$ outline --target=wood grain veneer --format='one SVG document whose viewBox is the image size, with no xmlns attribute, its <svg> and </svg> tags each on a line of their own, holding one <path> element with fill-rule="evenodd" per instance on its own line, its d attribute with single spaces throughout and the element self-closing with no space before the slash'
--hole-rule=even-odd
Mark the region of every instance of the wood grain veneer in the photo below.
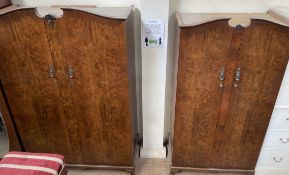
<svg viewBox="0 0 289 175">
<path fill-rule="evenodd" d="M 132 121 L 133 113 L 131 101 L 134 87 L 129 87 L 134 80 L 129 80 L 134 72 L 130 69 L 133 53 L 128 47 L 127 31 L 129 26 L 124 16 L 130 8 L 121 8 L 119 14 L 123 14 L 117 19 L 99 16 L 94 14 L 91 8 L 88 13 L 84 10 L 63 9 L 64 15 L 50 24 L 44 19 L 38 17 L 35 13 L 35 9 L 20 8 L 14 10 L 10 10 L 0 15 L 0 78 L 3 91 L 6 95 L 7 105 L 11 110 L 11 116 L 6 115 L 6 121 L 10 118 L 15 120 L 15 128 L 19 133 L 19 139 L 25 151 L 56 153 L 64 155 L 67 163 L 79 166 L 98 167 L 115 167 L 132 169 L 133 161 L 133 136 Z M 55 67 L 55 74 L 52 78 L 49 73 L 49 66 Z M 68 67 L 73 68 L 73 77 L 68 77 Z M 108 13 L 109 9 L 96 9 L 96 12 Z M 1 111 L 5 107 L 0 98 Z"/>
<path fill-rule="evenodd" d="M 254 170 L 278 93 L 289 57 L 289 47 L 287 43 L 289 39 L 289 28 L 270 21 L 255 19 L 250 21 L 250 26 L 242 27 L 230 27 L 228 23 L 229 19 L 220 19 L 204 23 L 190 27 L 180 27 L 178 58 L 177 88 L 174 126 L 172 170 L 177 171 L 182 169 L 195 170 L 235 170 L 247 172 Z M 225 73 L 224 88 L 219 87 L 219 74 L 221 67 L 225 67 Z M 241 81 L 235 81 L 235 73 L 237 68 L 241 68 Z M 236 82 L 238 87 L 233 86 Z"/>
</svg>

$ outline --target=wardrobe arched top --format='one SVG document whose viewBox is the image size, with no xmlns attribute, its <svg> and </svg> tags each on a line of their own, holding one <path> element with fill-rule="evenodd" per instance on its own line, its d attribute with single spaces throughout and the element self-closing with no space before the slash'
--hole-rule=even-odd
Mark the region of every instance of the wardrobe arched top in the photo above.
<svg viewBox="0 0 289 175">
<path fill-rule="evenodd" d="M 56 17 L 57 16 L 60 17 L 64 14 L 65 16 L 65 11 L 68 10 L 74 10 L 79 11 L 86 12 L 90 14 L 107 18 L 124 20 L 127 19 L 131 12 L 133 8 L 134 7 L 24 7 L 12 6 L 11 6 L 1 9 L 0 10 L 0 16 L 3 15 L 16 11 L 20 10 L 29 9 L 35 9 L 37 16 L 41 17 L 45 17 L 45 15 L 57 13 Z"/>
<path fill-rule="evenodd" d="M 235 27 L 239 25 L 246 27 L 250 26 L 251 22 L 252 19 L 259 20 L 269 21 L 270 22 L 284 26 L 289 27 L 289 22 L 282 21 L 266 13 L 177 13 L 176 15 L 179 27 L 190 27 L 200 25 L 209 22 L 220 20 L 225 20 L 225 19 L 229 20 L 228 23 L 231 27 Z"/>
</svg>

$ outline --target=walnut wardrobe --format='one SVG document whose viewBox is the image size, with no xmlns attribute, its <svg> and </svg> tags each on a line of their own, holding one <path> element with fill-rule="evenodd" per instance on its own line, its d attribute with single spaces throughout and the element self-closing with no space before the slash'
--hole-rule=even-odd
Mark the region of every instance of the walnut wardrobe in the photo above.
<svg viewBox="0 0 289 175">
<path fill-rule="evenodd" d="M 134 49 L 132 31 L 132 8 L 24 8 L 11 6 L 0 10 L 0 52 L 1 110 L 6 120 L 11 149 L 32 152 L 43 152 L 64 154 L 68 164 L 109 168 L 132 169 L 135 133 L 133 127 L 135 112 L 134 106 L 135 102 Z"/>
<path fill-rule="evenodd" d="M 176 50 L 177 60 L 175 111 L 172 150 L 172 173 L 187 170 L 202 172 L 222 172 L 254 174 L 254 170 L 282 80 L 289 57 L 289 29 L 287 25 L 266 14 L 177 14 L 178 25 L 177 40 L 178 46 Z"/>
</svg>

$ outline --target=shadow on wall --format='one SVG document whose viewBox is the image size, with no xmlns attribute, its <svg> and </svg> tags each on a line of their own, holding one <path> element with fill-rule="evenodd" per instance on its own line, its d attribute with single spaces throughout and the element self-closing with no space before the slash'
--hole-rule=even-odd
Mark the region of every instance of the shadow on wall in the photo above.
<svg viewBox="0 0 289 175">
<path fill-rule="evenodd" d="M 176 15 L 175 17 L 176 11 L 176 1 L 174 0 L 170 0 L 169 20 L 168 29 L 168 42 L 169 40 L 168 45 L 167 53 L 168 57 L 167 56 L 166 75 L 166 85 L 165 106 L 165 112 L 164 125 L 165 123 L 164 130 L 164 143 L 170 139 L 172 133 L 171 133 L 173 125 L 174 107 L 175 89 L 176 81 L 175 83 L 176 77 L 175 77 L 177 66 L 177 61 L 175 55 L 175 48 L 176 42 L 175 44 L 176 30 Z"/>
</svg>

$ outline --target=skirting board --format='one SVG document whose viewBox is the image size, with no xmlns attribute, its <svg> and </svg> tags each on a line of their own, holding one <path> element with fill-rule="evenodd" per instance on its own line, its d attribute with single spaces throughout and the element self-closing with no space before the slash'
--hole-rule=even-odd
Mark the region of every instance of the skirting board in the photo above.
<svg viewBox="0 0 289 175">
<path fill-rule="evenodd" d="M 255 170 L 255 175 L 288 175 L 289 173 L 289 168 L 278 168 L 274 167 L 276 168 L 270 167 L 257 167 Z"/>
<path fill-rule="evenodd" d="M 144 148 L 142 147 L 140 151 L 140 157 L 143 158 L 166 158 L 166 149 L 165 147 L 161 148 Z"/>
<path fill-rule="evenodd" d="M 184 171 L 190 172 L 207 173 L 221 174 L 222 173 L 238 174 L 247 175 L 254 175 L 255 171 L 256 170 L 246 170 L 230 169 L 220 169 L 204 168 L 197 168 L 181 167 L 172 167 L 171 170 L 170 174 L 173 175 L 180 173 Z"/>
</svg>

